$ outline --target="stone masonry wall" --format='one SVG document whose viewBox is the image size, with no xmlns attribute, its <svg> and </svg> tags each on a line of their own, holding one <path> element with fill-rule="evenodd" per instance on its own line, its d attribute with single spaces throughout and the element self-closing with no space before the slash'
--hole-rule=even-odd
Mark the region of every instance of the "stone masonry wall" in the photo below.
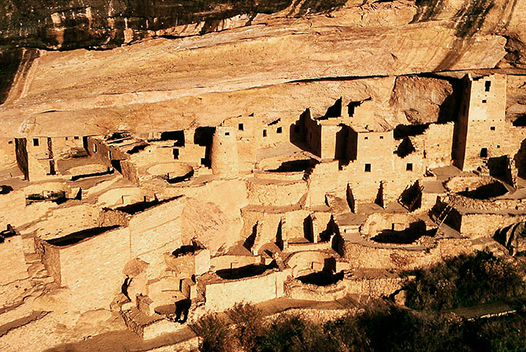
<svg viewBox="0 0 526 352">
<path fill-rule="evenodd" d="M 406 270 L 429 266 L 442 261 L 447 257 L 470 253 L 473 251 L 470 239 L 449 239 L 438 241 L 436 247 L 427 250 L 413 250 L 390 248 L 377 248 L 373 246 L 370 247 L 359 244 L 348 242 L 344 243 L 344 258 L 349 261 L 351 268 L 399 269 Z"/>
<path fill-rule="evenodd" d="M 275 272 L 261 276 L 251 278 L 247 278 L 233 281 L 223 281 L 216 283 L 206 285 L 206 309 L 212 311 L 223 311 L 231 307 L 238 302 L 257 303 L 270 300 L 284 296 L 284 281 L 290 273 L 287 270 L 282 272 Z"/>
<path fill-rule="evenodd" d="M 126 263 L 131 259 L 130 250 L 130 237 L 128 228 L 110 231 L 67 247 L 60 248 L 61 284 L 68 287 L 74 295 L 77 308 L 82 311 L 101 308 L 108 308 L 115 295 L 120 292 L 124 278 L 123 269 Z"/>
</svg>

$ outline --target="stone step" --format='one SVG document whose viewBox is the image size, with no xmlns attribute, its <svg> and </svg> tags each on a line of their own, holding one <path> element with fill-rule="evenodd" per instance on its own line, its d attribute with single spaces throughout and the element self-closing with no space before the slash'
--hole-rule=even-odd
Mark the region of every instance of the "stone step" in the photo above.
<svg viewBox="0 0 526 352">
<path fill-rule="evenodd" d="M 26 264 L 30 265 L 41 261 L 40 255 L 37 253 L 33 252 L 31 253 L 24 253 Z"/>
<path fill-rule="evenodd" d="M 46 269 L 45 268 L 35 273 L 32 277 L 32 278 L 37 279 L 48 277 L 50 277 L 49 276 Z"/>
<path fill-rule="evenodd" d="M 54 282 L 54 281 L 53 277 L 49 276 L 44 276 L 43 277 L 39 277 L 32 279 L 37 283 L 46 285 L 44 284 L 46 284 Z"/>
<path fill-rule="evenodd" d="M 31 278 L 32 277 L 36 276 L 39 272 L 46 271 L 45 267 L 44 266 L 41 262 L 37 262 L 30 265 L 27 269 L 28 274 Z"/>
</svg>

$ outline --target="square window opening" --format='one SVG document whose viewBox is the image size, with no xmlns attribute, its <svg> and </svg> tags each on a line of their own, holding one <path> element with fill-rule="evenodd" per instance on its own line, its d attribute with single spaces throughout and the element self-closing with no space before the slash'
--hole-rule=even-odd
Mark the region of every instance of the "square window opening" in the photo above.
<svg viewBox="0 0 526 352">
<path fill-rule="evenodd" d="M 179 159 L 179 149 L 175 148 L 174 150 L 173 148 L 173 158 L 175 159 Z"/>
<path fill-rule="evenodd" d="M 483 104 L 487 103 L 487 100 L 485 99 L 483 100 L 482 101 Z"/>
<path fill-rule="evenodd" d="M 238 126 L 238 130 L 240 131 L 244 131 L 244 127 L 243 123 L 239 123 Z"/>
<path fill-rule="evenodd" d="M 491 126 L 490 129 L 491 131 L 495 131 L 495 126 Z"/>
<path fill-rule="evenodd" d="M 406 166 L 406 171 L 413 171 L 413 164 L 411 163 L 407 163 Z"/>
<path fill-rule="evenodd" d="M 230 134 L 230 132 L 225 132 L 225 136 L 229 136 Z"/>
<path fill-rule="evenodd" d="M 364 171 L 367 172 L 371 172 L 371 165 L 370 163 L 366 163 L 365 166 L 365 167 Z"/>
<path fill-rule="evenodd" d="M 37 147 L 38 145 L 39 147 L 39 140 L 38 138 L 34 138 L 33 141 L 33 146 Z"/>
<path fill-rule="evenodd" d="M 79 136 L 74 136 L 74 140 L 79 140 Z"/>
<path fill-rule="evenodd" d="M 282 127 L 277 127 L 276 132 L 276 133 L 281 134 L 282 132 Z"/>
<path fill-rule="evenodd" d="M 488 152 L 487 148 L 482 148 L 480 152 L 480 157 L 483 158 L 487 158 L 488 156 Z"/>
<path fill-rule="evenodd" d="M 379 139 L 384 139 L 384 136 L 380 136 Z"/>
<path fill-rule="evenodd" d="M 365 135 L 364 140 L 368 140 L 368 136 L 366 136 Z"/>
</svg>

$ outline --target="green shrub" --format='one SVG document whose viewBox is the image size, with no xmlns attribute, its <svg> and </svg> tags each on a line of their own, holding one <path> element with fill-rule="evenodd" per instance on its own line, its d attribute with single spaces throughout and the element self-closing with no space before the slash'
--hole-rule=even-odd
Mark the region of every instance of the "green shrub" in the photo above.
<svg viewBox="0 0 526 352">
<path fill-rule="evenodd" d="M 259 338 L 255 350 L 263 352 L 277 352 L 286 351 L 297 352 L 301 351 L 334 352 L 340 351 L 339 347 L 336 341 L 326 334 L 321 325 L 306 321 L 298 316 L 280 315 L 266 330 L 263 336 Z"/>
<path fill-rule="evenodd" d="M 342 351 L 423 351 L 427 352 L 434 351 L 446 351 L 451 350 L 462 351 L 462 337 L 459 327 L 459 322 L 449 321 L 444 317 L 438 314 L 415 312 L 389 304 L 376 304 L 369 307 L 362 313 L 358 315 L 348 315 L 334 322 L 330 322 L 325 326 L 332 336 L 339 341 Z"/>
<path fill-rule="evenodd" d="M 502 259 L 494 257 L 492 253 L 482 252 L 472 255 L 463 255 L 448 259 L 443 263 L 428 269 L 417 270 L 412 272 L 415 277 L 406 281 L 407 299 L 406 304 L 410 307 L 417 309 L 437 310 L 471 306 L 483 303 L 498 301 L 520 296 L 524 293 L 524 284 L 521 271 Z"/>
</svg>

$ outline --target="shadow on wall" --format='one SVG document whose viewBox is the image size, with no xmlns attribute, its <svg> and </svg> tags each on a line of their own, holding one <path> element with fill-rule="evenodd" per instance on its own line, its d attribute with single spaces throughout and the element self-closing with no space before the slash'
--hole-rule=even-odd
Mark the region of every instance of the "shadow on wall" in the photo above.
<svg viewBox="0 0 526 352">
<path fill-rule="evenodd" d="M 488 161 L 488 167 L 490 176 L 494 177 L 510 185 L 513 185 L 513 181 L 510 164 L 509 160 L 507 155 L 502 155 L 504 156 L 489 158 Z M 507 192 L 501 193 L 503 194 Z M 497 194 L 500 195 L 502 194 Z"/>
<path fill-rule="evenodd" d="M 211 149 L 213 136 L 215 132 L 215 127 L 199 127 L 195 130 L 194 139 L 194 144 L 205 147 L 205 157 L 201 159 L 201 165 L 210 168 L 211 166 Z"/>
<path fill-rule="evenodd" d="M 469 198 L 476 199 L 480 199 L 480 200 L 493 198 L 502 195 L 506 194 L 508 191 L 506 187 L 499 181 L 496 181 L 491 183 L 481 186 L 473 190 L 467 190 L 463 192 L 459 192 L 458 194 Z"/>
<path fill-rule="evenodd" d="M 522 141 L 520 148 L 514 157 L 515 165 L 517 169 L 518 173 L 518 176 L 522 178 L 526 178 L 526 139 Z M 526 124 L 526 114 L 525 116 L 525 126 Z"/>
<path fill-rule="evenodd" d="M 416 222 L 411 223 L 408 228 L 400 231 L 396 231 L 391 229 L 382 230 L 379 234 L 372 238 L 373 241 L 380 243 L 406 244 L 410 244 L 417 240 L 417 239 L 426 234 L 426 226 L 424 221 L 421 220 Z"/>
<path fill-rule="evenodd" d="M 278 267 L 273 260 L 270 265 L 258 264 L 251 264 L 238 268 L 224 269 L 216 271 L 216 274 L 220 277 L 226 280 L 234 280 L 239 279 L 256 276 L 263 274 L 266 270 L 271 269 L 277 269 Z"/>
<path fill-rule="evenodd" d="M 12 87 L 19 68 L 20 72 L 19 76 L 22 77 L 26 75 L 34 60 L 40 56 L 36 49 L 10 49 L 12 50 L 0 51 L 0 104 L 3 104 L 6 100 Z"/>
</svg>

